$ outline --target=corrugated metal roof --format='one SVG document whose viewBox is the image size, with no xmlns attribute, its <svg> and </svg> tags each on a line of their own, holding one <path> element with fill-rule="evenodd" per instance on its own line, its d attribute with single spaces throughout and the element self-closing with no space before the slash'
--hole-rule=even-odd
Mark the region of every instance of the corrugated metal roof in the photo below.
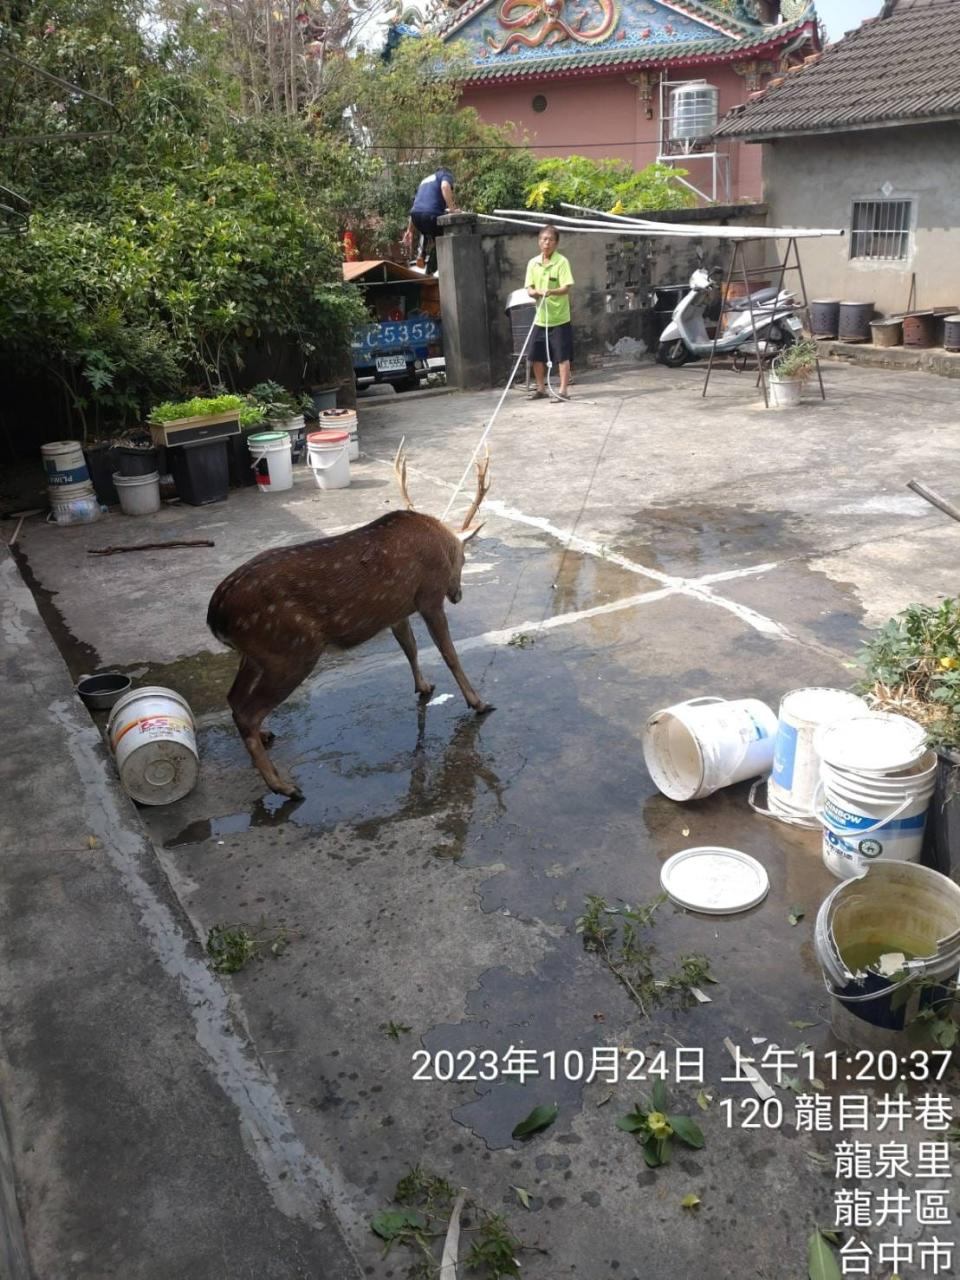
<svg viewBox="0 0 960 1280">
<path fill-rule="evenodd" d="M 345 282 L 353 282 L 379 268 L 383 270 L 382 279 L 387 280 L 394 280 L 398 281 L 412 279 L 421 281 L 434 279 L 422 271 L 388 260 L 379 259 L 377 260 L 366 260 L 350 261 L 342 263 L 342 274 Z"/>
<path fill-rule="evenodd" d="M 873 125 L 907 124 L 919 120 L 960 118 L 960 25 L 957 0 L 900 0 L 895 6 L 888 2 L 884 15 L 868 21 L 797 68 L 771 81 L 765 90 L 729 113 L 717 129 L 717 137 L 760 138 L 861 128 Z"/>
</svg>

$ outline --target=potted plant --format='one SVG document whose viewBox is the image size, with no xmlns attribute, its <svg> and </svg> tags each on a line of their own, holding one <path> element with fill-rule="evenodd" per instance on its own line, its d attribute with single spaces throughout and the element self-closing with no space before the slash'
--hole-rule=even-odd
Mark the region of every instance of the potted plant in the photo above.
<svg viewBox="0 0 960 1280">
<path fill-rule="evenodd" d="M 313 400 L 305 396 L 298 398 L 274 381 L 265 381 L 253 387 L 247 394 L 248 406 L 259 409 L 272 430 L 286 430 L 290 434 L 294 463 L 302 459 L 305 447 L 305 428 L 304 413 L 313 416 L 314 410 Z"/>
<path fill-rule="evenodd" d="M 226 499 L 229 485 L 227 439 L 240 433 L 239 417 L 245 403 L 241 396 L 227 394 L 213 397 L 198 397 L 179 402 L 165 402 L 155 407 L 149 416 L 154 443 L 168 446 L 168 460 L 180 499 L 191 505 L 204 505 Z"/>
<path fill-rule="evenodd" d="M 868 644 L 861 658 L 866 672 L 860 689 L 872 706 L 908 716 L 926 727 L 931 746 L 936 750 L 939 758 L 937 781 L 924 835 L 923 862 L 960 881 L 960 598 L 947 598 L 937 606 L 914 604 L 887 622 Z"/>
<path fill-rule="evenodd" d="M 816 369 L 818 352 L 816 342 L 812 339 L 804 339 L 783 349 L 773 358 L 769 379 L 769 386 L 772 404 L 776 407 L 789 407 L 799 403 L 804 385 Z"/>
</svg>

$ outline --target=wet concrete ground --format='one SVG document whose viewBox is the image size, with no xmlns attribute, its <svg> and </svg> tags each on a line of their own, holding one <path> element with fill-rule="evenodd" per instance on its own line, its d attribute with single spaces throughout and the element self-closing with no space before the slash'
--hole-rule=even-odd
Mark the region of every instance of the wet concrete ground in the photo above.
<svg viewBox="0 0 960 1280">
<path fill-rule="evenodd" d="M 361 420 L 364 455 L 350 490 L 319 494 L 303 471 L 289 497 L 232 492 L 228 504 L 63 530 L 29 524 L 21 536 L 21 564 L 75 675 L 102 665 L 180 690 L 200 717 L 201 784 L 179 804 L 140 812 L 174 889 L 202 938 L 214 924 L 263 921 L 292 931 L 290 949 L 225 981 L 302 1140 L 346 1185 L 348 1240 L 371 1277 L 401 1277 L 412 1258 L 394 1249 L 386 1259 L 365 1225 L 412 1164 L 428 1165 L 503 1213 L 526 1244 L 522 1273 L 533 1280 L 800 1275 L 810 1225 L 829 1218 L 833 1181 L 808 1153 L 829 1148 L 828 1135 L 727 1130 L 718 1099 L 741 1098 L 722 1039 L 831 1046 L 826 999 L 811 943 L 815 909 L 834 883 L 819 861 L 817 837 L 752 814 L 743 785 L 680 807 L 654 789 L 640 754 L 641 727 L 653 709 L 697 695 L 761 696 L 775 708 L 783 691 L 808 684 L 850 685 L 852 659 L 869 629 L 909 602 L 954 591 L 958 528 L 903 488 L 917 474 L 957 501 L 956 387 L 928 376 L 828 367 L 828 403 L 809 402 L 794 415 L 761 410 L 746 379 L 716 376 L 703 402 L 699 371 L 646 368 L 584 377 L 568 407 L 509 399 L 491 439 L 493 486 L 451 626 L 468 675 L 497 712 L 477 721 L 419 627 L 424 673 L 438 684 L 433 705 L 418 709 L 406 663 L 390 636 L 328 662 L 272 717 L 276 760 L 296 777 L 307 798 L 291 803 L 265 792 L 223 707 L 235 664 L 204 629 L 208 594 L 229 570 L 260 549 L 363 523 L 397 503 L 387 462 L 405 434 L 415 504 L 442 511 L 496 397 L 453 396 L 373 407 Z M 740 916 L 709 918 L 662 905 L 650 934 L 658 975 L 674 970 L 682 953 L 705 953 L 715 978 L 710 1003 L 683 1010 L 667 1000 L 644 1017 L 574 930 L 587 894 L 637 904 L 658 894 L 660 865 L 676 850 L 705 842 L 748 850 L 767 866 L 772 889 L 763 904 Z M 646 1051 L 703 1048 L 713 1108 L 699 1113 L 690 1081 L 671 1091 L 701 1122 L 707 1143 L 655 1173 L 646 1169 L 634 1140 L 614 1126 L 650 1082 L 413 1080 L 417 1051 L 583 1053 L 607 1045 Z M 216 548 L 92 557 L 89 548 L 166 537 L 214 537 Z M 509 1133 L 536 1103 L 561 1104 L 554 1128 L 522 1145 Z M 679 1207 L 689 1191 L 703 1202 L 694 1214 Z M 514 1187 L 528 1190 L 532 1208 L 521 1208 Z"/>
</svg>

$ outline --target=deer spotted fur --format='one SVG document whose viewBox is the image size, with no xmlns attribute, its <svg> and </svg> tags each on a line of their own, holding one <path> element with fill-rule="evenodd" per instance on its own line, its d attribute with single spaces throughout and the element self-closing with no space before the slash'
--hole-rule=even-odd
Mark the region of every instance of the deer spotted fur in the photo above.
<svg viewBox="0 0 960 1280">
<path fill-rule="evenodd" d="M 458 534 L 432 516 L 414 511 L 406 490 L 406 465 L 400 449 L 395 466 L 407 510 L 395 510 L 351 532 L 261 553 L 236 569 L 214 589 L 206 620 L 216 638 L 241 654 L 240 666 L 227 698 L 236 724 L 254 763 L 271 790 L 290 797 L 302 795 L 295 784 L 281 776 L 266 751 L 274 736 L 261 730 L 262 721 L 302 683 L 326 648 L 352 649 L 390 627 L 411 666 L 417 695 L 426 699 L 434 691 L 420 670 L 410 616 L 418 612 L 470 707 L 480 715 L 493 709 L 478 696 L 463 671 L 451 639 L 443 602 L 459 603 L 465 543 L 480 530 L 467 528 L 486 492 L 488 460 L 478 464 L 478 493 Z"/>
</svg>

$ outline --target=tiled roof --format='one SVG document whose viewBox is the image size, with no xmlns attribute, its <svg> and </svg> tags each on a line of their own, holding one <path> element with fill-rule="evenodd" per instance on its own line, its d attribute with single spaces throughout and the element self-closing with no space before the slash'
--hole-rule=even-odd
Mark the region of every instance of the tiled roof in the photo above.
<svg viewBox="0 0 960 1280">
<path fill-rule="evenodd" d="M 808 58 L 801 66 L 770 82 L 766 89 L 729 113 L 717 129 L 717 136 L 763 138 L 932 120 L 960 119 L 960 26 L 957 0 L 888 0 L 882 16 L 865 22 L 822 53 Z"/>
<path fill-rule="evenodd" d="M 633 69 L 658 66 L 665 63 L 684 64 L 702 62 L 738 61 L 747 56 L 776 51 L 800 35 L 805 28 L 814 36 L 816 19 L 805 15 L 795 22 L 766 28 L 747 28 L 752 32 L 737 39 L 722 35 L 702 40 L 655 44 L 646 49 L 634 47 L 592 48 L 580 46 L 577 50 L 530 62 L 513 62 L 507 52 L 485 65 L 471 65 L 463 78 L 466 83 L 500 82 L 531 78 L 553 78 L 566 75 L 579 75 L 596 70 Z"/>
</svg>

